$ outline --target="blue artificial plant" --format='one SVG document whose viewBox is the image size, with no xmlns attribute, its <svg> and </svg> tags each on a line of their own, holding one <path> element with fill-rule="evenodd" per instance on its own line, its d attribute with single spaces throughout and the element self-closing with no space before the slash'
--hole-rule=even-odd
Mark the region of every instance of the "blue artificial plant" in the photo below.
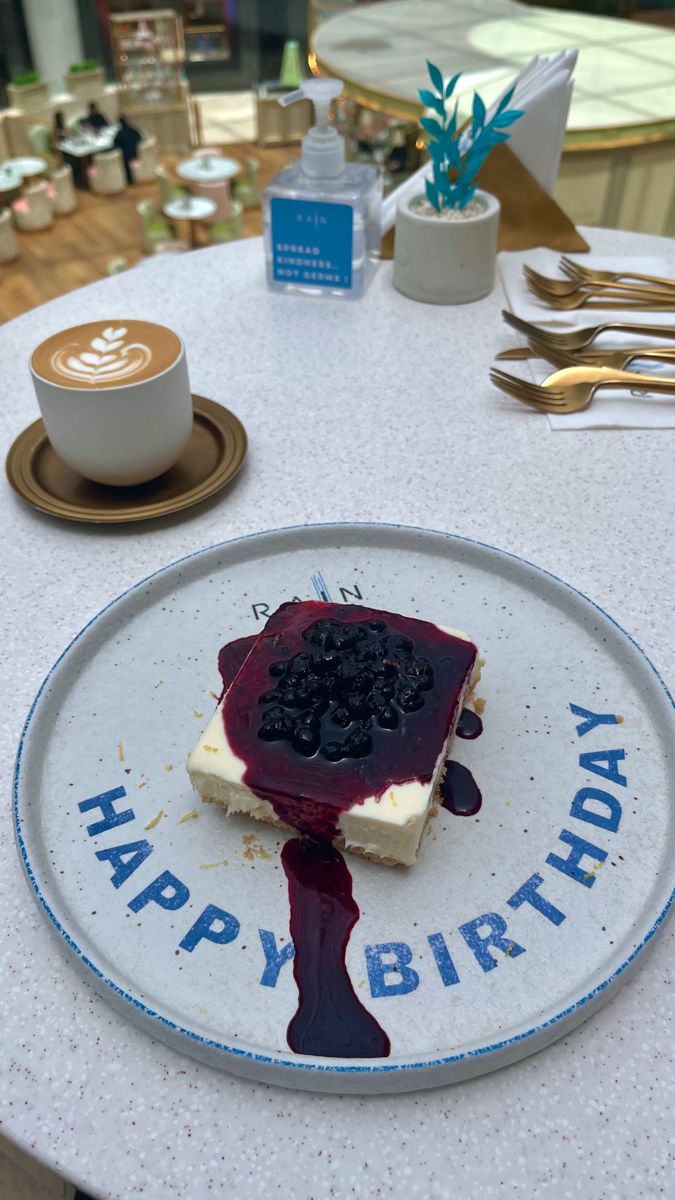
<svg viewBox="0 0 675 1200">
<path fill-rule="evenodd" d="M 463 131 L 458 130 L 458 105 L 456 101 L 452 113 L 448 115 L 448 103 L 461 76 L 457 73 L 445 84 L 440 69 L 427 61 L 428 72 L 434 90 L 420 89 L 418 94 L 425 106 L 436 113 L 438 117 L 423 117 L 420 122 L 428 137 L 428 149 L 433 165 L 433 179 L 426 181 L 426 192 L 429 202 L 438 213 L 447 208 L 464 208 L 475 194 L 476 186 L 475 181 L 479 171 L 492 149 L 498 144 L 507 140 L 509 135 L 505 130 L 523 115 L 523 111 L 508 107 L 514 92 L 513 87 L 503 96 L 491 120 L 486 123 L 486 107 L 479 95 L 474 95 L 471 121 Z"/>
</svg>

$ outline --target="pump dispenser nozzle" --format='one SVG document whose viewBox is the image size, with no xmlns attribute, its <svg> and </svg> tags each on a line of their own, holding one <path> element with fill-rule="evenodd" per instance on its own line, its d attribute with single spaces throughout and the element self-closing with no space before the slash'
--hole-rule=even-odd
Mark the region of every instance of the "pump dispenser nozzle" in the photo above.
<svg viewBox="0 0 675 1200">
<path fill-rule="evenodd" d="M 315 123 L 304 138 L 302 145 L 302 162 L 304 172 L 308 175 L 327 178 L 339 175 L 343 170 L 345 162 L 344 141 L 335 128 L 329 124 L 329 112 L 332 101 L 342 93 L 343 85 L 341 81 L 330 77 L 313 77 L 302 82 L 297 89 L 278 98 L 278 103 L 285 107 L 298 100 L 306 98 L 312 102 L 315 112 Z"/>
</svg>

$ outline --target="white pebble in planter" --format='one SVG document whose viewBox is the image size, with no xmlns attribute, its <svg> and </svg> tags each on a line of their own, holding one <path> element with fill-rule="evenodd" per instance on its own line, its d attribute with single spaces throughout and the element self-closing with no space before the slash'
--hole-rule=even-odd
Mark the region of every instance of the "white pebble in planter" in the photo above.
<svg viewBox="0 0 675 1200">
<path fill-rule="evenodd" d="M 487 295 L 494 287 L 500 202 L 488 192 L 477 190 L 465 209 L 449 208 L 437 213 L 422 194 L 400 202 L 397 210 L 394 263 L 394 284 L 399 291 L 414 300 L 430 303 L 447 305 L 467 303 Z"/>
</svg>

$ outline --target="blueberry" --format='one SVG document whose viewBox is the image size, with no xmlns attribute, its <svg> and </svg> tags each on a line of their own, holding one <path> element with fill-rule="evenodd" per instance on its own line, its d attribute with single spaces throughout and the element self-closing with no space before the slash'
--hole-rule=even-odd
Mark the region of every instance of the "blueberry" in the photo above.
<svg viewBox="0 0 675 1200">
<path fill-rule="evenodd" d="M 394 642 L 394 648 L 399 651 L 406 653 L 408 653 L 413 650 L 413 644 L 411 640 L 406 637 L 399 637 Z"/>
<path fill-rule="evenodd" d="M 413 685 L 422 690 L 428 690 L 432 688 L 434 683 L 434 677 L 433 670 L 430 664 L 422 659 L 415 659 L 411 664 L 407 671 Z"/>
<path fill-rule="evenodd" d="M 398 725 L 398 716 L 394 707 L 389 704 L 384 704 L 379 710 L 377 717 L 378 726 L 388 729 L 395 729 Z"/>
<path fill-rule="evenodd" d="M 294 727 L 293 723 L 285 714 L 280 717 L 273 719 L 266 719 L 261 726 L 258 732 L 258 736 L 262 739 L 268 741 L 286 740 L 292 737 L 294 733 Z"/>
<path fill-rule="evenodd" d="M 346 738 L 342 748 L 344 754 L 349 757 L 357 759 L 366 757 L 372 753 L 372 738 L 368 733 L 360 729 L 356 729 L 350 734 Z"/>
<path fill-rule="evenodd" d="M 338 705 L 331 714 L 331 721 L 341 727 L 345 728 L 352 722 L 352 715 L 349 709 L 343 705 Z"/>
<path fill-rule="evenodd" d="M 300 725 L 295 730 L 292 736 L 292 745 L 294 749 L 306 757 L 310 757 L 315 754 L 319 747 L 320 743 L 320 734 L 318 728 L 313 727 L 306 725 Z"/>
<path fill-rule="evenodd" d="M 378 633 L 384 631 L 387 627 L 384 621 L 377 619 L 371 620 L 368 624 L 369 629 L 373 632 Z"/>
<path fill-rule="evenodd" d="M 340 664 L 340 656 L 335 650 L 326 651 L 321 657 L 316 657 L 314 661 L 314 670 L 321 675 L 325 675 L 330 674 L 336 670 Z"/>
<path fill-rule="evenodd" d="M 356 716 L 366 716 L 370 714 L 371 709 L 366 695 L 361 692 L 356 692 L 347 694 L 346 703 L 350 711 Z"/>
<path fill-rule="evenodd" d="M 276 703 L 280 698 L 280 692 L 272 690 L 265 693 L 260 696 L 258 702 L 260 704 L 265 704 Z"/>
<path fill-rule="evenodd" d="M 292 670 L 297 673 L 302 674 L 307 672 L 311 669 L 312 663 L 312 657 L 310 653 L 304 652 L 296 655 L 292 661 Z"/>
<path fill-rule="evenodd" d="M 399 687 L 397 694 L 398 703 L 401 709 L 405 712 L 412 712 L 421 708 L 424 703 L 423 699 L 414 687 L 404 684 Z"/>
<path fill-rule="evenodd" d="M 326 693 L 326 683 L 317 675 L 309 671 L 302 681 L 303 685 L 311 695 L 322 695 Z"/>
<path fill-rule="evenodd" d="M 318 728 L 319 722 L 315 712 L 308 710 L 299 715 L 297 720 L 298 725 Z"/>
<path fill-rule="evenodd" d="M 282 676 L 286 673 L 288 665 L 286 662 L 276 661 L 271 664 L 268 669 L 270 675 L 276 678 Z"/>
<path fill-rule="evenodd" d="M 355 679 L 358 675 L 361 669 L 360 665 L 351 658 L 345 658 L 340 663 L 336 673 L 336 678 L 339 683 L 347 687 L 351 687 Z"/>
<path fill-rule="evenodd" d="M 343 749 L 339 742 L 328 742 L 323 747 L 322 753 L 327 760 L 331 762 L 337 762 L 341 760 L 343 756 Z"/>
<path fill-rule="evenodd" d="M 297 686 L 294 691 L 296 705 L 303 707 L 309 704 L 311 697 L 311 691 L 307 685 L 306 680 Z"/>
</svg>

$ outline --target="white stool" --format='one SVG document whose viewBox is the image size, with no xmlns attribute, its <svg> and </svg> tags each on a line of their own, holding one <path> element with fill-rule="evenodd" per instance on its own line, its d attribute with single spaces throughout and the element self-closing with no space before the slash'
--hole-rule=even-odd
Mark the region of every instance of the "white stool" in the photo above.
<svg viewBox="0 0 675 1200">
<path fill-rule="evenodd" d="M 91 191 L 99 194 L 118 194 L 126 190 L 126 176 L 122 153 L 118 148 L 94 155 L 93 164 L 88 170 L 87 174 Z"/>
<path fill-rule="evenodd" d="M 77 207 L 77 202 L 74 185 L 72 168 L 68 163 L 52 172 L 51 181 L 54 191 L 53 207 L 56 214 L 63 215 L 73 212 Z"/>
<path fill-rule="evenodd" d="M 49 193 L 49 187 L 45 180 L 25 189 L 23 193 L 12 205 L 12 210 L 17 228 L 22 231 L 33 231 L 46 229 L 53 225 L 53 201 Z"/>
<path fill-rule="evenodd" d="M 135 183 L 141 183 L 152 182 L 155 177 L 155 173 L 157 154 L 157 139 L 152 135 L 139 142 L 137 156 L 130 164 L 131 172 Z"/>
</svg>

